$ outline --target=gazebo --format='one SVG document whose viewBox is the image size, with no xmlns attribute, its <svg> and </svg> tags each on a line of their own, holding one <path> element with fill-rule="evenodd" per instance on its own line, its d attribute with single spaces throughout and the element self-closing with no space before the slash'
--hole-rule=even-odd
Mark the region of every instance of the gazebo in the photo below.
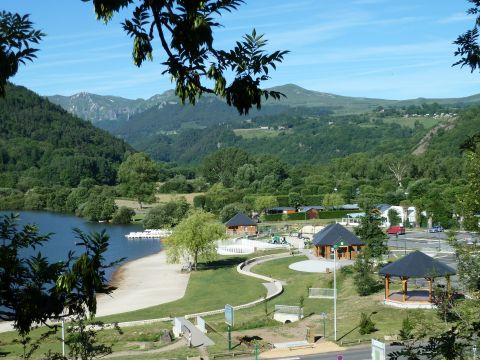
<svg viewBox="0 0 480 360">
<path fill-rule="evenodd" d="M 236 235 L 242 234 L 255 235 L 257 232 L 257 223 L 246 215 L 242 213 L 238 213 L 229 220 L 229 221 L 225 223 L 226 229 L 227 234 Z"/>
<path fill-rule="evenodd" d="M 333 246 L 337 244 L 338 246 L 337 250 L 338 260 L 346 259 L 350 260 L 356 258 L 361 249 L 366 244 L 355 235 L 340 224 L 330 224 L 313 236 L 313 244 L 315 247 L 315 255 L 320 257 L 329 258 L 333 252 Z"/>
<path fill-rule="evenodd" d="M 450 294 L 451 289 L 450 280 L 450 276 L 456 274 L 455 270 L 449 266 L 419 251 L 414 251 L 398 260 L 383 267 L 378 273 L 385 277 L 385 304 L 399 307 L 412 308 L 432 308 L 432 284 L 435 278 L 445 277 L 447 281 L 447 290 Z M 408 291 L 408 280 L 412 278 L 425 278 L 428 282 L 428 291 L 424 290 Z M 397 277 L 401 279 L 402 283 L 402 291 L 398 292 L 390 293 L 390 278 Z"/>
</svg>

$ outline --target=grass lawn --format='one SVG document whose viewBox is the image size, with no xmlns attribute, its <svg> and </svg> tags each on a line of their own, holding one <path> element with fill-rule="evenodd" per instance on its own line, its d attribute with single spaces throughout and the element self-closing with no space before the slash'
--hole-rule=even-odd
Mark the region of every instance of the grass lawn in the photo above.
<svg viewBox="0 0 480 360">
<path fill-rule="evenodd" d="M 208 265 L 215 268 L 212 268 L 192 272 L 185 295 L 182 299 L 172 302 L 136 311 L 99 318 L 103 322 L 120 322 L 172 316 L 181 316 L 187 314 L 213 310 L 223 308 L 228 302 L 232 305 L 238 305 L 252 301 L 266 295 L 266 288 L 261 284 L 261 280 L 239 274 L 236 270 L 236 266 L 241 262 L 247 259 L 247 257 L 225 257 Z"/>
<path fill-rule="evenodd" d="M 252 271 L 262 274 L 267 275 L 286 282 L 284 293 L 268 302 L 267 307 L 268 316 L 265 315 L 265 308 L 263 304 L 250 309 L 235 312 L 236 322 L 235 330 L 249 329 L 257 327 L 259 330 L 268 326 L 272 334 L 283 332 L 287 336 L 297 340 L 304 336 L 306 325 L 301 324 L 308 322 L 308 326 L 313 326 L 316 334 L 321 335 L 323 331 L 323 324 L 319 316 L 323 311 L 327 314 L 326 327 L 326 337 L 333 340 L 333 300 L 327 299 L 308 299 L 307 287 L 333 287 L 333 274 L 325 274 L 303 273 L 288 269 L 288 265 L 295 262 L 305 260 L 304 256 L 297 256 L 276 260 L 255 266 Z M 337 271 L 338 296 L 337 305 L 337 339 L 345 344 L 366 341 L 372 338 L 383 339 L 385 335 L 397 335 L 403 320 L 408 314 L 413 319 L 422 319 L 422 322 L 437 325 L 441 324 L 434 310 L 407 310 L 391 308 L 383 305 L 383 288 L 373 295 L 362 297 L 358 296 L 354 288 L 353 275 Z M 304 313 L 307 318 L 300 322 L 286 325 L 282 325 L 271 320 L 265 320 L 273 318 L 274 304 L 291 305 L 298 305 L 303 294 L 304 298 Z M 374 333 L 361 336 L 357 330 L 361 312 L 371 315 L 377 329 Z M 217 315 L 208 317 L 207 321 L 219 330 L 226 331 L 223 316 Z M 395 289 L 401 285 L 393 283 L 391 289 Z"/>
</svg>

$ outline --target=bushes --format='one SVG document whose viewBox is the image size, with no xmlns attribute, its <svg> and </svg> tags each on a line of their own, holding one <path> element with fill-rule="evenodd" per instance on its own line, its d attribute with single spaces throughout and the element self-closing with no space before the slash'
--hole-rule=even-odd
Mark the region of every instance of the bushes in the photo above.
<svg viewBox="0 0 480 360">
<path fill-rule="evenodd" d="M 361 315 L 359 325 L 358 324 L 360 334 L 363 335 L 369 334 L 375 331 L 376 331 L 375 324 L 371 319 L 371 315 L 369 316 L 366 314 L 362 312 Z"/>
<path fill-rule="evenodd" d="M 346 216 L 349 213 L 359 212 L 361 211 L 341 210 L 337 210 L 333 211 L 318 211 L 318 219 L 339 219 Z M 309 217 L 304 213 L 295 213 L 291 214 L 287 214 L 286 220 L 305 220 Z M 268 215 L 265 215 L 264 218 L 265 221 L 280 221 L 285 220 L 283 217 L 284 214 L 272 214 Z"/>
<path fill-rule="evenodd" d="M 136 212 L 132 209 L 124 206 L 122 206 L 115 212 L 112 218 L 111 222 L 114 224 L 128 224 L 132 222 L 132 219 Z"/>
<path fill-rule="evenodd" d="M 379 288 L 379 282 L 374 278 L 372 274 L 373 270 L 373 266 L 370 257 L 366 253 L 362 253 L 358 255 L 355 261 L 354 267 L 355 273 L 354 278 L 354 282 L 357 293 L 361 296 L 367 296 L 376 292 Z"/>
<path fill-rule="evenodd" d="M 153 207 L 147 213 L 143 221 L 144 228 L 154 229 L 165 228 L 170 228 L 176 226 L 186 215 L 189 209 L 189 205 L 183 196 L 177 200 L 173 200 L 167 203 Z"/>
</svg>

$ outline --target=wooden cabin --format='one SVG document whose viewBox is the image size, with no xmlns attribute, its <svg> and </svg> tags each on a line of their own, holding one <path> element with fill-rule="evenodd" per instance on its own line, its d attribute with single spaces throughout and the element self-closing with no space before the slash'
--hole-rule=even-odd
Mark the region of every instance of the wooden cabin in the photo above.
<svg viewBox="0 0 480 360">
<path fill-rule="evenodd" d="M 365 245 L 365 243 L 343 226 L 339 224 L 330 224 L 322 230 L 314 235 L 313 240 L 315 255 L 319 257 L 323 257 L 327 259 L 333 258 L 334 248 L 333 250 L 334 245 L 337 245 L 337 260 L 350 260 L 355 259 Z"/>
<path fill-rule="evenodd" d="M 257 235 L 257 223 L 246 215 L 242 213 L 238 213 L 225 223 L 226 229 L 227 234 L 232 235 Z"/>
</svg>

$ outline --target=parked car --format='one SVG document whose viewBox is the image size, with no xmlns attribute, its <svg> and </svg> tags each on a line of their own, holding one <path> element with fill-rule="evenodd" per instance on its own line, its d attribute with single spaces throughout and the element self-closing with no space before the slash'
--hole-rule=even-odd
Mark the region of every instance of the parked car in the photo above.
<svg viewBox="0 0 480 360">
<path fill-rule="evenodd" d="M 387 233 L 387 234 L 392 235 L 396 235 L 396 234 L 400 235 L 404 235 L 405 233 L 405 228 L 402 226 L 392 226 L 388 228 Z"/>
<path fill-rule="evenodd" d="M 431 233 L 443 232 L 444 230 L 444 228 L 442 226 L 438 225 L 434 226 L 433 227 L 428 229 L 428 232 Z"/>
</svg>

